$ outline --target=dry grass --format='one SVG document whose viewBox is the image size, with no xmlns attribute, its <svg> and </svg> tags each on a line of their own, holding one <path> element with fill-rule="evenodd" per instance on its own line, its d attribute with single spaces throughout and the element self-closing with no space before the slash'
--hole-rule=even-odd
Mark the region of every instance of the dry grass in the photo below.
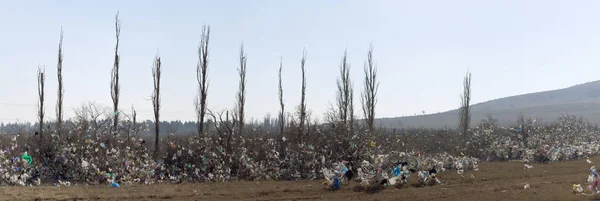
<svg viewBox="0 0 600 201">
<path fill-rule="evenodd" d="M 474 200 L 478 201 L 509 200 L 591 200 L 598 197 L 575 195 L 571 194 L 571 186 L 575 183 L 584 183 L 591 165 L 582 160 L 552 164 L 536 164 L 533 169 L 524 170 L 522 163 L 515 162 L 493 163 L 481 163 L 479 172 L 466 172 L 464 178 L 453 172 L 440 173 L 439 178 L 445 184 L 417 188 L 410 185 L 399 188 L 389 187 L 374 194 L 365 193 L 365 189 L 357 189 L 358 184 L 354 182 L 344 184 L 341 190 L 333 192 L 328 190 L 318 181 L 302 181 L 278 182 L 274 181 L 254 182 L 207 183 L 195 184 L 188 183 L 176 184 L 139 185 L 125 186 L 121 188 L 110 188 L 106 185 L 88 186 L 58 187 L 45 186 L 28 188 L 22 187 L 0 187 L 1 199 L 6 200 L 151 200 Z M 524 184 L 531 184 L 531 189 L 523 189 Z M 600 157 L 594 157 L 592 161 L 600 161 Z M 472 173 L 476 178 L 469 177 Z"/>
</svg>

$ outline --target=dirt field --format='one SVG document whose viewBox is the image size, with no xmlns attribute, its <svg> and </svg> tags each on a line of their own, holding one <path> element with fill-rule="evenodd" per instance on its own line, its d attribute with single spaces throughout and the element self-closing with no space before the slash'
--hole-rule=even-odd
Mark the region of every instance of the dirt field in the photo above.
<svg viewBox="0 0 600 201">
<path fill-rule="evenodd" d="M 468 172 L 464 175 L 469 178 L 472 173 L 476 179 L 463 179 L 454 172 L 441 173 L 439 177 L 445 185 L 440 185 L 420 188 L 411 186 L 400 189 L 390 187 L 375 194 L 370 194 L 359 192 L 354 192 L 353 188 L 359 184 L 355 183 L 344 184 L 341 191 L 332 192 L 325 190 L 320 181 L 305 181 L 283 182 L 266 181 L 260 182 L 241 182 L 198 184 L 168 184 L 123 186 L 119 188 L 110 188 L 106 185 L 92 186 L 53 187 L 49 186 L 33 187 L 0 187 L 0 199 L 5 200 L 149 200 L 342 200 L 346 201 L 353 200 L 468 200 L 481 201 L 504 200 L 600 200 L 600 196 L 594 197 L 579 195 L 575 195 L 571 193 L 572 184 L 577 183 L 584 185 L 590 165 L 584 160 L 579 160 L 548 165 L 535 164 L 533 169 L 525 170 L 521 162 L 489 163 L 481 163 L 479 172 Z M 600 157 L 596 157 L 591 160 L 597 162 L 600 168 Z M 522 189 L 526 183 L 530 184 L 531 189 Z"/>
</svg>

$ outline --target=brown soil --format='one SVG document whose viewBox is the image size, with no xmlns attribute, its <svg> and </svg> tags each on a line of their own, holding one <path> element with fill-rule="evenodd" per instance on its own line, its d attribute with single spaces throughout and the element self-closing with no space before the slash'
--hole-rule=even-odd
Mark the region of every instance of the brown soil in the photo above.
<svg viewBox="0 0 600 201">
<path fill-rule="evenodd" d="M 585 160 L 580 160 L 551 164 L 534 164 L 534 168 L 525 170 L 521 162 L 481 163 L 479 172 L 466 172 L 464 179 L 455 172 L 446 172 L 438 175 L 443 185 L 420 187 L 409 185 L 401 188 L 389 187 L 374 194 L 370 194 L 363 192 L 355 192 L 357 183 L 347 183 L 342 186 L 342 190 L 332 192 L 325 189 L 321 181 L 286 181 L 236 182 L 222 183 L 135 185 L 118 188 L 111 188 L 106 185 L 88 186 L 54 187 L 50 186 L 30 187 L 0 187 L 0 199 L 5 200 L 160 200 L 331 200 L 466 200 L 482 201 L 503 200 L 591 200 L 595 199 L 600 200 L 600 196 L 575 195 L 571 193 L 572 184 L 579 183 L 584 187 L 591 164 L 587 164 Z M 524 184 L 530 184 L 531 189 L 524 189 Z M 600 161 L 600 157 L 594 157 L 592 161 Z M 475 178 L 471 179 L 471 173 Z"/>
</svg>

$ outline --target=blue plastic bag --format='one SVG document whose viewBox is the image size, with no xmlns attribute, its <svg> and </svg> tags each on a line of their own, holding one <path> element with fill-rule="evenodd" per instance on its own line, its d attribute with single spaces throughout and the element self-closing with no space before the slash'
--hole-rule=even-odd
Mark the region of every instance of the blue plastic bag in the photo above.
<svg viewBox="0 0 600 201">
<path fill-rule="evenodd" d="M 111 182 L 110 185 L 112 187 L 120 188 L 120 185 L 119 184 L 115 182 Z"/>
<path fill-rule="evenodd" d="M 400 176 L 401 172 L 401 171 L 400 167 L 396 167 L 393 171 L 393 174 L 395 177 Z"/>
<path fill-rule="evenodd" d="M 341 183 L 339 179 L 337 178 L 339 177 L 334 177 L 333 186 L 332 185 L 333 190 L 339 190 L 341 187 Z"/>
</svg>

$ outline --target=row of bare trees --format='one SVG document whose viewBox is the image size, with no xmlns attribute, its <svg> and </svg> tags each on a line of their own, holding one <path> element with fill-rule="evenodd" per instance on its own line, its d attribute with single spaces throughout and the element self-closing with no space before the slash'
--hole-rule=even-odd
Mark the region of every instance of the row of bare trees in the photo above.
<svg viewBox="0 0 600 201">
<path fill-rule="evenodd" d="M 354 90 L 353 83 L 350 77 L 350 66 L 347 51 L 344 52 L 339 68 L 340 75 L 337 80 L 337 86 L 336 101 L 327 118 L 334 131 L 336 139 L 344 143 L 337 147 L 350 152 L 351 144 L 356 150 L 362 147 L 353 145 L 359 140 L 364 140 L 375 133 L 375 113 L 379 84 L 376 65 L 373 56 L 373 47 L 371 44 L 364 65 L 364 77 L 363 90 L 360 98 L 361 106 L 364 117 L 364 126 L 367 136 L 361 131 L 357 133 L 357 124 L 354 111 Z M 197 117 L 197 128 L 198 136 L 202 137 L 206 131 L 205 126 L 206 116 L 209 112 L 214 120 L 217 132 L 225 132 L 218 135 L 228 135 L 222 139 L 231 144 L 231 138 L 234 133 L 240 136 L 244 134 L 246 89 L 246 69 L 247 57 L 245 53 L 243 43 L 240 47 L 238 74 L 239 78 L 238 91 L 236 95 L 236 100 L 231 119 L 229 117 L 229 111 L 225 111 L 226 119 L 222 118 L 223 113 L 215 114 L 207 109 L 209 58 L 209 46 L 211 29 L 209 25 L 203 25 L 198 47 L 198 62 L 196 67 L 198 90 L 195 105 Z M 113 119 L 112 132 L 119 133 L 119 98 L 120 94 L 119 75 L 120 61 L 119 48 L 121 25 L 118 12 L 115 17 L 115 31 L 116 41 L 114 55 L 114 63 L 111 73 L 111 96 L 113 103 Z M 301 85 L 301 100 L 296 109 L 297 115 L 296 136 L 291 139 L 298 143 L 303 143 L 308 132 L 309 120 L 307 116 L 305 64 L 307 51 L 303 50 L 300 64 L 302 80 Z M 152 95 L 152 100 L 154 111 L 155 131 L 154 156 L 158 158 L 159 150 L 159 127 L 160 107 L 161 58 L 157 54 L 152 67 L 152 72 L 154 89 Z M 471 74 L 467 73 L 464 79 L 464 90 L 461 96 L 461 106 L 459 110 L 459 130 L 463 135 L 467 135 L 470 119 L 471 85 Z M 61 28 L 58 52 L 57 74 L 58 78 L 58 97 L 56 109 L 57 121 L 57 132 L 59 136 L 62 132 L 64 87 L 62 83 L 62 51 L 63 33 Z M 280 60 L 278 76 L 279 80 L 278 96 L 280 104 L 279 121 L 279 131 L 281 147 L 281 151 L 285 150 L 284 143 L 286 121 L 285 116 L 285 107 L 283 95 L 282 76 L 283 64 Z M 39 123 L 39 135 L 43 136 L 44 108 L 44 87 L 45 77 L 43 68 L 38 68 L 38 80 L 39 108 L 38 113 Z M 132 106 L 132 115 L 135 127 L 136 109 Z M 231 148 L 230 144 L 225 146 Z"/>
<path fill-rule="evenodd" d="M 111 81 L 110 85 L 111 91 L 111 98 L 113 102 L 113 123 L 111 131 L 115 134 L 120 133 L 119 120 L 120 112 L 118 108 L 119 104 L 120 91 L 119 78 L 120 57 L 118 52 L 119 48 L 121 24 L 117 13 L 115 17 L 115 32 L 116 40 L 114 56 L 114 64 L 111 73 Z M 63 130 L 63 108 L 64 92 L 62 72 L 63 66 L 63 56 L 62 52 L 63 36 L 63 32 L 61 28 L 58 50 L 57 75 L 58 81 L 56 112 L 56 132 L 60 138 Z M 37 132 L 41 139 L 44 135 L 44 123 L 45 111 L 44 107 L 45 95 L 45 69 L 40 66 L 37 73 L 38 89 L 38 109 L 37 114 L 39 122 L 39 127 Z M 155 123 L 159 121 L 160 95 L 160 88 L 161 66 L 160 57 L 157 56 L 152 67 L 152 72 L 154 83 L 154 88 L 152 98 L 154 110 Z M 155 127 L 155 144 L 158 145 L 159 131 L 159 124 L 157 123 Z M 136 124 L 136 112 L 134 107 L 132 106 L 133 127 L 139 127 Z M 158 154 L 159 148 L 156 146 L 155 151 L 155 156 Z M 77 116 L 87 117 L 87 114 L 80 114 Z M 87 108 L 82 108 L 82 112 L 89 109 Z"/>
</svg>

